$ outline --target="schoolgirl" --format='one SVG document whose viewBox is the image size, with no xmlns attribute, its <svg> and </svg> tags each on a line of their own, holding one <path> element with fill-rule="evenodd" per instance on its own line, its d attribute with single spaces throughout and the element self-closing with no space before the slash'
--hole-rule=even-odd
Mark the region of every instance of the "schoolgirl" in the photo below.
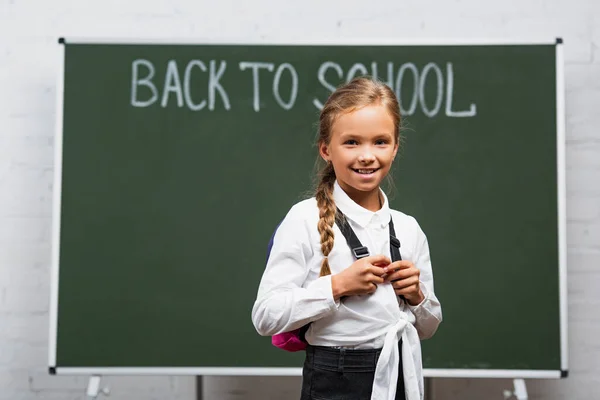
<svg viewBox="0 0 600 400">
<path fill-rule="evenodd" d="M 387 196 L 380 188 L 381 181 L 387 176 L 399 146 L 400 115 L 398 102 L 392 90 L 383 83 L 367 78 L 356 78 L 332 93 L 321 111 L 318 144 L 320 156 L 325 162 L 314 197 L 295 204 L 278 227 L 252 312 L 252 320 L 259 334 L 269 336 L 308 326 L 305 336 L 307 346 L 304 366 L 301 400 L 364 400 L 423 399 L 423 383 L 420 340 L 432 337 L 442 320 L 440 304 L 434 293 L 433 277 L 427 238 L 414 218 L 389 207 Z M 353 253 L 340 228 L 347 224 L 370 255 Z M 390 245 L 399 242 L 401 256 L 393 262 Z"/>
</svg>

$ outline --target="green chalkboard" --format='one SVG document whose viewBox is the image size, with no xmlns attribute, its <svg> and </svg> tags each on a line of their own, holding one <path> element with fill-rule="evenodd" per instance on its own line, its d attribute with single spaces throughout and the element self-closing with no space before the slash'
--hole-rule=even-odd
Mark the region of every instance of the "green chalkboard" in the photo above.
<svg viewBox="0 0 600 400">
<path fill-rule="evenodd" d="M 564 302 L 561 255 L 561 128 L 559 44 L 455 45 L 327 45 L 75 43 L 66 41 L 60 47 L 65 59 L 59 90 L 63 92 L 59 115 L 55 227 L 55 253 L 50 367 L 58 371 L 81 368 L 114 372 L 158 368 L 162 371 L 228 371 L 261 374 L 262 368 L 300 367 L 304 356 L 280 351 L 256 333 L 249 317 L 265 262 L 266 245 L 273 231 L 290 207 L 310 193 L 317 151 L 314 145 L 319 109 L 332 88 L 356 75 L 371 74 L 391 85 L 401 100 L 404 119 L 402 154 L 393 169 L 392 206 L 416 217 L 429 238 L 437 293 L 443 305 L 444 321 L 434 338 L 423 342 L 423 359 L 430 376 L 477 376 L 478 371 L 499 371 L 499 376 L 548 373 L 558 377 L 566 367 L 561 306 Z"/>
</svg>

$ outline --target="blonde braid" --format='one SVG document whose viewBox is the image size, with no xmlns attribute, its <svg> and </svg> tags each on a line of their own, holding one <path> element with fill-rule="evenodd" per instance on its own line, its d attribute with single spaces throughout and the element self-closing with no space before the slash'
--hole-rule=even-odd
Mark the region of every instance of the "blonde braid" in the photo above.
<svg viewBox="0 0 600 400">
<path fill-rule="evenodd" d="M 319 221 L 317 227 L 320 234 L 321 249 L 324 256 L 321 266 L 320 276 L 330 275 L 331 271 L 329 266 L 328 257 L 334 245 L 334 238 L 333 225 L 335 220 L 336 208 L 333 198 L 333 187 L 336 177 L 332 164 L 329 162 L 322 172 L 320 181 L 316 190 L 315 196 L 319 210 Z"/>
</svg>

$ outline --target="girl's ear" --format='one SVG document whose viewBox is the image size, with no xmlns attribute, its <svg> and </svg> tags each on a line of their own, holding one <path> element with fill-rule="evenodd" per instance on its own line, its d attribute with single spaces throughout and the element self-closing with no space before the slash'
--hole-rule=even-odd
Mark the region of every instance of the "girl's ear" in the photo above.
<svg viewBox="0 0 600 400">
<path fill-rule="evenodd" d="M 319 151 L 320 155 L 323 159 L 326 162 L 330 161 L 330 158 L 328 145 L 323 142 L 320 142 L 319 145 Z"/>
<path fill-rule="evenodd" d="M 393 153 L 393 159 L 395 159 L 399 146 L 399 144 L 397 143 L 395 143 Z"/>
</svg>

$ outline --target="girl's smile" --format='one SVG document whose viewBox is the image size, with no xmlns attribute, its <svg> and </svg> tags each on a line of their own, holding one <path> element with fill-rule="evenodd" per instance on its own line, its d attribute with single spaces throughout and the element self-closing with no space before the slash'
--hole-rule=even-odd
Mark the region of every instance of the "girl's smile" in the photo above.
<svg viewBox="0 0 600 400">
<path fill-rule="evenodd" d="M 371 176 L 377 171 L 380 169 L 378 168 L 376 169 L 353 169 L 355 172 L 362 175 Z"/>
</svg>

